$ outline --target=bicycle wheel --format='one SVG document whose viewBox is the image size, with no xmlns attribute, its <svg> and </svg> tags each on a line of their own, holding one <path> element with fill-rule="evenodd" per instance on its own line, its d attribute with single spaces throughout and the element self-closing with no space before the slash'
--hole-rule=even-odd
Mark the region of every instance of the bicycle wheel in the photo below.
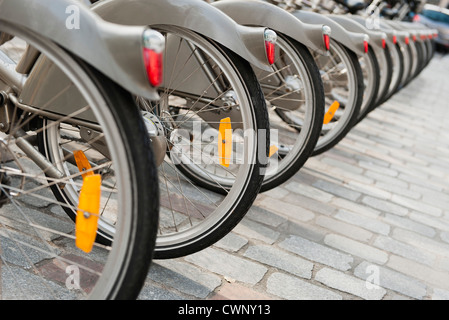
<svg viewBox="0 0 449 320">
<path fill-rule="evenodd" d="M 424 68 L 426 64 L 427 58 L 427 50 L 425 42 L 426 41 L 421 39 L 421 41 L 419 41 L 415 42 L 418 54 L 418 64 L 416 72 L 413 77 L 414 78 L 415 78 L 421 73 Z"/>
<path fill-rule="evenodd" d="M 166 37 L 166 48 L 164 54 L 164 82 L 160 89 L 160 102 L 155 104 L 142 99 L 138 100 L 150 128 L 158 133 L 158 157 L 161 207 L 159 230 L 156 243 L 155 258 L 162 259 L 184 256 L 208 247 L 230 232 L 248 211 L 259 191 L 263 180 L 262 165 L 266 164 L 269 125 L 266 105 L 258 82 L 248 62 L 216 43 L 187 29 L 166 25 L 152 26 Z M 264 131 L 262 137 L 258 142 L 259 131 Z"/>
<path fill-rule="evenodd" d="M 391 83 L 393 75 L 393 62 L 390 50 L 387 44 L 384 49 L 377 52 L 377 56 L 380 70 L 380 80 L 378 96 L 377 95 L 376 102 L 371 107 L 369 111 L 370 112 L 383 103 L 384 100 L 388 93 Z"/>
<path fill-rule="evenodd" d="M 416 46 L 416 44 L 415 39 L 414 41 L 410 41 L 408 46 L 407 47 L 407 52 L 409 53 L 410 61 L 410 66 L 408 74 L 404 84 L 403 83 L 403 87 L 407 86 L 414 78 L 414 77 L 418 70 L 419 64 L 419 60 L 420 56 Z"/>
<path fill-rule="evenodd" d="M 330 149 L 341 141 L 356 123 L 358 118 L 363 99 L 364 85 L 362 71 L 356 54 L 337 42 L 332 40 L 330 44 L 330 57 L 318 56 L 315 58 L 322 75 L 325 89 L 326 105 L 326 115 L 330 112 L 334 113 L 333 118 L 330 114 L 322 129 L 321 134 L 313 153 L 314 156 L 322 153 Z M 336 106 L 336 112 L 330 109 Z"/>
<path fill-rule="evenodd" d="M 416 78 L 421 71 L 421 69 L 424 59 L 424 55 L 423 50 L 421 44 L 419 40 L 414 40 L 416 41 L 411 42 L 411 45 L 414 57 L 414 66 L 409 82 Z"/>
<path fill-rule="evenodd" d="M 1 137 L 1 195 L 3 207 L 0 211 L 0 261 L 2 284 L 0 298 L 7 299 L 132 299 L 137 297 L 147 274 L 155 241 L 158 221 L 158 193 L 156 172 L 145 126 L 131 95 L 97 71 L 52 42 L 31 31 L 1 22 L 0 30 L 15 36 L 16 44 L 30 45 L 40 53 L 33 70 L 26 78 L 23 89 L 1 84 L 2 107 L 10 110 L 10 122 L 3 122 Z M 42 89 L 49 85 L 59 94 L 48 101 L 25 103 L 21 95 L 36 80 Z M 97 226 L 100 230 L 114 219 L 114 232 L 109 246 L 94 244 Z M 60 103 L 74 112 L 62 115 L 48 111 L 48 106 Z M 58 75 L 58 82 L 47 82 L 49 74 Z M 0 57 L 4 63 L 8 53 L 3 52 Z M 76 222 L 75 226 L 65 213 L 66 211 Z M 80 162 L 76 161 L 75 153 L 82 156 Z M 93 135 L 96 139 L 89 139 L 84 133 Z M 6 61 L 7 65 L 14 66 L 14 61 Z M 67 98 L 58 102 L 57 97 Z M 90 198 L 86 207 L 86 196 Z"/>
<path fill-rule="evenodd" d="M 378 95 L 380 84 L 380 73 L 379 64 L 374 51 L 371 46 L 368 46 L 368 52 L 363 56 L 359 56 L 359 62 L 362 70 L 364 85 L 364 92 L 362 105 L 359 112 L 358 123 L 370 112 L 371 108 L 375 106 L 376 99 Z"/>
<path fill-rule="evenodd" d="M 308 49 L 303 45 L 281 33 L 277 32 L 278 38 L 276 44 L 276 60 L 272 66 L 272 72 L 255 69 L 256 74 L 261 86 L 268 105 L 270 122 L 271 138 L 271 144 L 275 148 L 271 155 L 261 191 L 267 191 L 286 181 L 300 169 L 311 155 L 319 138 L 323 122 L 324 110 L 324 93 L 320 73 L 312 56 Z"/>
<path fill-rule="evenodd" d="M 404 73 L 404 65 L 405 67 L 404 57 L 399 43 L 395 43 L 395 44 L 387 49 L 391 52 L 390 53 L 392 60 L 392 75 L 390 83 L 388 87 L 387 92 L 383 99 L 382 99 L 381 103 L 383 103 L 389 99 L 394 93 L 396 93 L 401 83 L 402 77 Z"/>
<path fill-rule="evenodd" d="M 400 49 L 403 59 L 403 72 L 401 76 L 400 83 L 398 87 L 397 91 L 401 90 L 406 85 L 407 81 L 410 76 L 413 67 L 413 63 L 412 59 L 413 59 L 411 46 L 409 44 L 411 40 L 408 37 L 408 42 L 400 45 Z"/>
</svg>

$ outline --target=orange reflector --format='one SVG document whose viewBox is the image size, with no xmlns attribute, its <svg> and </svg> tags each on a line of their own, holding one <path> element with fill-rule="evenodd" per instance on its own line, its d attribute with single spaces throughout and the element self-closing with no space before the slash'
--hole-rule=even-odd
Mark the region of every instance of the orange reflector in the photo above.
<svg viewBox="0 0 449 320">
<path fill-rule="evenodd" d="M 274 145 L 271 145 L 269 151 L 269 157 L 271 157 L 278 151 L 278 147 Z"/>
<path fill-rule="evenodd" d="M 338 101 L 334 101 L 331 105 L 328 110 L 324 116 L 324 119 L 323 124 L 327 124 L 331 121 L 335 114 L 335 113 L 340 106 L 339 102 Z"/>
<path fill-rule="evenodd" d="M 91 166 L 88 160 L 83 151 L 79 150 L 78 151 L 74 151 L 74 157 L 78 168 L 80 172 L 85 172 L 82 175 L 83 178 L 87 176 L 92 175 L 94 174 L 92 170 L 90 171 L 87 170 L 91 170 Z M 89 171 L 88 172 L 86 172 L 85 171 Z"/>
<path fill-rule="evenodd" d="M 84 252 L 89 253 L 92 249 L 96 237 L 98 225 L 98 220 L 100 208 L 101 182 L 101 176 L 97 174 L 89 175 L 83 178 L 83 183 L 79 197 L 79 201 L 76 219 L 76 246 Z"/>
<path fill-rule="evenodd" d="M 231 121 L 229 117 L 221 119 L 219 127 L 218 144 L 218 153 L 220 165 L 227 167 L 229 167 L 232 151 L 232 130 Z"/>
</svg>

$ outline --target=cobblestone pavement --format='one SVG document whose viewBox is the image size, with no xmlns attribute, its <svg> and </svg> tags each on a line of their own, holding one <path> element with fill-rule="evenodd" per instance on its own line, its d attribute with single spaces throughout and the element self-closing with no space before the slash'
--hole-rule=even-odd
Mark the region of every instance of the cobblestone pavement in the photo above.
<svg viewBox="0 0 449 320">
<path fill-rule="evenodd" d="M 277 188 L 260 195 L 245 218 L 227 237 L 205 250 L 182 258 L 167 260 L 155 260 L 140 296 L 142 300 L 268 299 L 272 300 L 327 299 L 449 299 L 449 132 L 445 131 L 449 118 L 449 56 L 437 55 L 418 78 L 356 126 L 340 144 L 326 153 L 308 160 L 304 168 L 291 179 Z"/>
</svg>

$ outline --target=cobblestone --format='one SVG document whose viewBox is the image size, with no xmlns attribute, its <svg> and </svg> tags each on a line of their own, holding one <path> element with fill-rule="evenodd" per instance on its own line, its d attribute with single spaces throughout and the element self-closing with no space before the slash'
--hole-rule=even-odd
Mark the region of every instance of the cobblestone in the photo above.
<svg viewBox="0 0 449 320">
<path fill-rule="evenodd" d="M 386 294 L 386 290 L 381 287 L 377 286 L 369 286 L 370 283 L 351 276 L 338 271 L 327 268 L 323 268 L 316 273 L 315 279 L 320 282 L 327 286 L 338 290 L 343 291 L 367 300 L 380 300 Z"/>
<path fill-rule="evenodd" d="M 290 300 L 341 300 L 342 296 L 339 294 L 334 292 L 293 277 L 280 273 L 274 273 L 268 278 L 267 285 L 267 291 L 282 298 Z"/>
<path fill-rule="evenodd" d="M 342 253 L 327 246 L 322 245 L 306 239 L 295 236 L 291 236 L 278 245 L 283 248 L 306 258 L 310 260 L 324 264 L 340 270 L 347 270 L 351 268 L 351 264 L 354 258 L 349 255 Z"/>
<path fill-rule="evenodd" d="M 296 256 L 277 249 L 273 247 L 257 245 L 258 246 L 252 246 L 247 249 L 244 256 L 252 259 L 264 264 L 266 264 L 288 272 L 301 277 L 304 278 L 310 279 L 312 274 L 313 263 L 301 258 Z"/>
<path fill-rule="evenodd" d="M 339 235 L 334 234 L 330 234 L 326 236 L 325 241 L 326 244 L 335 248 L 346 252 L 358 257 L 374 262 L 382 264 L 388 261 L 388 257 L 387 253 L 381 250 L 375 248 L 369 245 L 365 244 L 359 242 Z"/>
<path fill-rule="evenodd" d="M 375 284 L 374 282 L 378 281 L 377 285 L 385 289 L 389 289 L 415 299 L 423 299 L 427 293 L 425 284 L 415 279 L 381 266 L 366 262 L 363 262 L 355 268 L 354 275 L 366 281 L 370 281 L 370 283 Z M 371 277 L 375 275 L 378 277 Z"/>
</svg>

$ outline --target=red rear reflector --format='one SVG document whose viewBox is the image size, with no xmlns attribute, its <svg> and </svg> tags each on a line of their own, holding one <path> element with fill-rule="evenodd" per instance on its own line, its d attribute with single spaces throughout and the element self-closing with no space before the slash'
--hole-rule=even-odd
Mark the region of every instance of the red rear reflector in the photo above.
<svg viewBox="0 0 449 320">
<path fill-rule="evenodd" d="M 397 42 L 397 36 L 394 35 L 393 38 L 393 43 L 396 44 Z"/>
<path fill-rule="evenodd" d="M 275 52 L 277 37 L 276 33 L 272 30 L 268 29 L 266 29 L 264 33 L 265 47 L 267 59 L 269 64 L 274 64 L 275 60 Z"/>
<path fill-rule="evenodd" d="M 386 45 L 386 40 L 384 39 L 382 39 L 382 48 L 385 49 Z"/>
<path fill-rule="evenodd" d="M 148 79 L 151 85 L 155 87 L 161 85 L 163 80 L 163 53 L 165 46 L 165 40 L 163 36 L 158 32 L 154 30 L 148 29 L 143 32 L 143 58 Z"/>
<path fill-rule="evenodd" d="M 405 37 L 405 44 L 407 44 L 408 46 L 409 42 L 409 37 Z"/>
<path fill-rule="evenodd" d="M 412 38 L 412 39 L 415 43 L 417 39 L 416 35 L 413 35 Z"/>
<path fill-rule="evenodd" d="M 419 15 L 415 15 L 413 18 L 413 21 L 416 22 L 420 21 L 420 19 Z"/>
<path fill-rule="evenodd" d="M 146 70 L 147 75 L 151 85 L 155 87 L 160 86 L 163 81 L 163 53 L 158 53 L 148 48 L 144 48 L 144 59 Z"/>
<path fill-rule="evenodd" d="M 329 26 L 325 25 L 322 28 L 323 38 L 324 44 L 327 51 L 331 50 L 330 49 L 330 40 L 331 28 Z"/>
<path fill-rule="evenodd" d="M 364 41 L 363 46 L 364 44 L 364 52 L 367 53 L 368 53 L 368 47 L 369 49 L 368 42 L 369 41 Z"/>
<path fill-rule="evenodd" d="M 330 49 L 330 39 L 329 35 L 325 35 L 327 34 L 323 35 L 324 41 L 325 46 L 327 51 L 331 50 Z"/>
<path fill-rule="evenodd" d="M 265 47 L 268 61 L 270 65 L 274 63 L 275 61 L 275 44 L 271 43 L 267 41 L 265 41 Z"/>
</svg>

